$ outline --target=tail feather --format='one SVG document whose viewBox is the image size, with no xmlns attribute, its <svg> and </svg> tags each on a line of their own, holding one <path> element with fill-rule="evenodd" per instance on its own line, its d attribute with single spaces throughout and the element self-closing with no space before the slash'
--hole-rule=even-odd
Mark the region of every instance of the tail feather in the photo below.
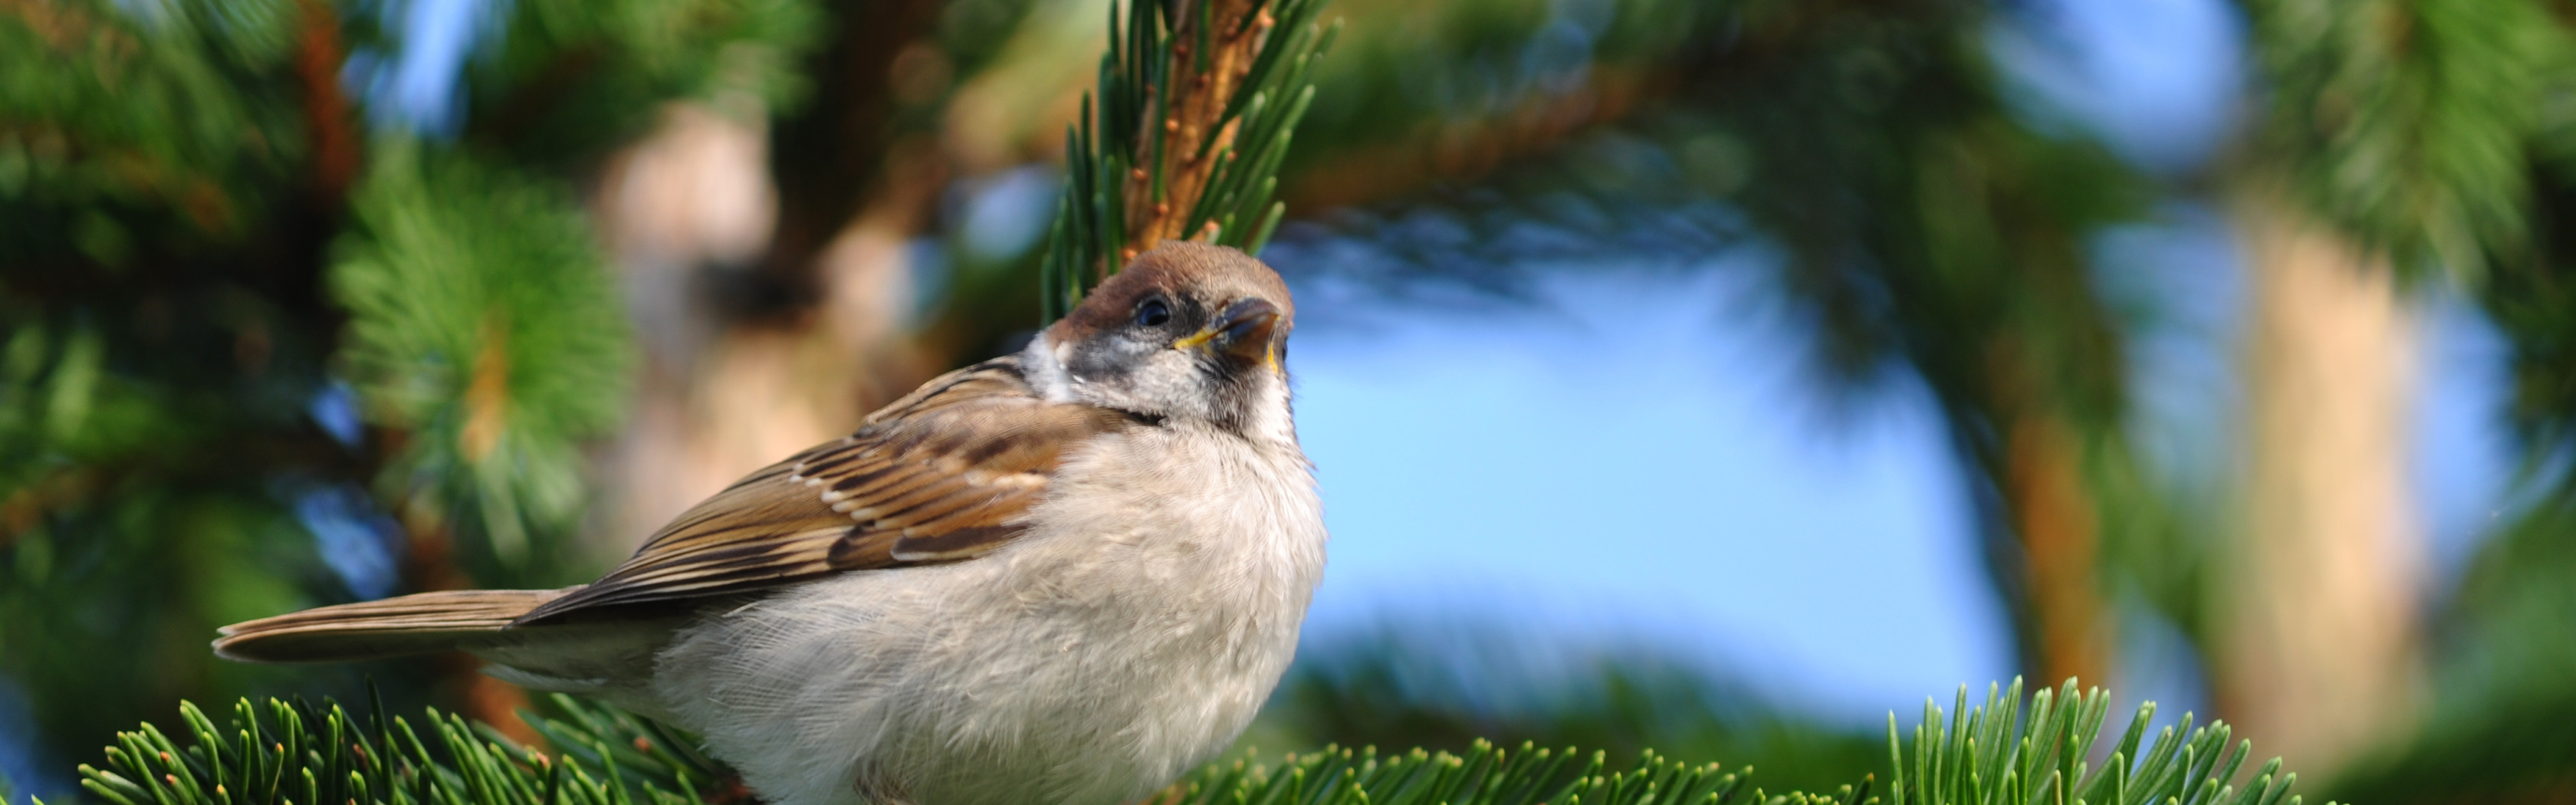
<svg viewBox="0 0 2576 805">
<path fill-rule="evenodd" d="M 473 590 L 424 593 L 374 601 L 315 608 L 222 627 L 213 646 L 219 656 L 238 661 L 265 663 L 310 663 L 366 660 L 470 648 L 493 641 L 506 626 L 527 612 L 576 588 L 557 590 Z"/>
</svg>

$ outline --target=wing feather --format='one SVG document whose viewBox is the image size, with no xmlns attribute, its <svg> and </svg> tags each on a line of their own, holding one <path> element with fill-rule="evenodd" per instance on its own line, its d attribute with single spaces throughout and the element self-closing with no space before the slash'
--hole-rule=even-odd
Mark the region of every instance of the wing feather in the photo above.
<svg viewBox="0 0 2576 805">
<path fill-rule="evenodd" d="M 1014 357 L 951 372 L 868 417 L 861 430 L 759 470 L 681 515 L 646 541 L 635 555 L 596 582 L 536 608 L 514 622 L 522 626 L 605 606 L 745 592 L 840 572 L 975 558 L 1007 542 L 1026 529 L 1020 518 L 1042 495 L 1065 450 L 1093 437 L 1134 423 L 1107 409 L 1046 401 L 1030 388 Z"/>
</svg>

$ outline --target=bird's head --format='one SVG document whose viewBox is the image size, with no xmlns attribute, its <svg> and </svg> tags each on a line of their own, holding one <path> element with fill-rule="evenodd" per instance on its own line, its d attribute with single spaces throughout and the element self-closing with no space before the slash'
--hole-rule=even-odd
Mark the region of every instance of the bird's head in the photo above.
<svg viewBox="0 0 2576 805">
<path fill-rule="evenodd" d="M 1067 317 L 1048 328 L 1031 348 L 1046 353 L 1040 361 L 1062 371 L 1056 392 L 1071 400 L 1168 420 L 1205 422 L 1247 436 L 1294 436 L 1288 421 L 1288 389 L 1283 358 L 1295 311 L 1287 288 L 1273 269 L 1235 249 L 1189 242 L 1169 241 L 1143 254 L 1091 292 Z"/>
</svg>

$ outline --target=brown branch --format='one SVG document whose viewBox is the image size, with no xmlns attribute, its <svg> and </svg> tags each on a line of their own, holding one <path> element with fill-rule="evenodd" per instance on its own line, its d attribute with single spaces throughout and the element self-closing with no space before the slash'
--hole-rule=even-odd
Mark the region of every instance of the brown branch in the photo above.
<svg viewBox="0 0 2576 805">
<path fill-rule="evenodd" d="M 897 144 L 919 132 L 896 88 L 898 58 L 918 43 L 934 41 L 943 4 L 934 0 L 905 0 L 836 8 L 832 39 L 803 65 L 815 88 L 801 110 L 772 120 L 770 170 L 779 197 L 774 234 L 755 274 L 778 298 L 751 305 L 737 300 L 735 313 L 789 320 L 813 303 L 817 257 L 872 202 L 890 196 L 909 196 L 904 187 L 889 187 L 909 180 L 893 174 L 912 165 L 897 160 L 926 157 L 920 150 L 898 151 Z M 927 218 L 931 202 L 925 201 L 913 215 Z"/>
<path fill-rule="evenodd" d="M 1349 149 L 1297 174 L 1282 195 L 1291 198 L 1291 207 L 1313 210 L 1360 205 L 1406 196 L 1438 182 L 1472 181 L 1504 168 L 1556 153 L 1568 140 L 1623 120 L 1666 94 L 1675 83 L 1670 70 L 1651 72 L 1595 64 L 1584 85 L 1567 93 L 1527 97 L 1506 112 L 1482 118 L 1425 122 L 1412 135 L 1387 144 Z"/>
<path fill-rule="evenodd" d="M 1893 18 L 1916 18 L 1944 12 L 1939 4 L 1902 0 L 1834 0 L 1797 6 L 1794 11 L 1760 14 L 1723 47 L 1696 48 L 1662 56 L 1606 52 L 1594 54 L 1582 85 L 1561 93 L 1532 93 L 1489 115 L 1418 120 L 1401 137 L 1333 152 L 1306 151 L 1302 166 L 1281 176 L 1282 193 L 1291 208 L 1313 210 L 1371 204 L 1410 196 L 1436 184 L 1472 181 L 1561 152 L 1567 141 L 1678 103 L 1719 110 L 1747 101 L 1747 91 L 1769 88 L 1782 70 L 1818 60 L 1818 48 L 1836 37 L 1854 35 L 1837 27 Z"/>
<path fill-rule="evenodd" d="M 1212 178 L 1214 165 L 1233 140 L 1235 125 L 1222 119 L 1241 81 L 1246 77 L 1274 22 L 1265 9 L 1256 11 L 1249 0 L 1206 0 L 1205 4 L 1181 2 L 1173 35 L 1175 42 L 1165 74 L 1173 77 L 1167 85 L 1163 120 L 1144 119 L 1138 136 L 1149 139 L 1158 128 L 1164 138 L 1159 171 L 1165 190 L 1159 200 L 1154 192 L 1155 172 L 1143 166 L 1130 170 L 1123 193 L 1128 224 L 1126 258 L 1163 240 L 1197 237 L 1206 233 L 1183 232 L 1187 216 Z M 1140 162 L 1151 157 L 1151 140 L 1133 144 Z M 1203 24 L 1209 25 L 1205 58 L 1196 52 Z"/>
<path fill-rule="evenodd" d="M 339 79 L 346 52 L 340 37 L 340 21 L 334 8 L 320 0 L 304 0 L 298 5 L 303 17 L 298 33 L 294 70 L 303 91 L 305 122 L 313 150 L 314 188 L 324 209 L 337 209 L 360 166 L 359 140 L 349 100 L 341 92 Z"/>
</svg>

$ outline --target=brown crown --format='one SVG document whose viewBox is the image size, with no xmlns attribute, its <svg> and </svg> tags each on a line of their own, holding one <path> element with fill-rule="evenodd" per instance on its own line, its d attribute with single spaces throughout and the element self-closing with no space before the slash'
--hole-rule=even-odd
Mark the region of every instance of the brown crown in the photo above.
<svg viewBox="0 0 2576 805">
<path fill-rule="evenodd" d="M 1066 318 L 1052 326 L 1049 339 L 1057 343 L 1078 342 L 1094 334 L 1124 326 L 1136 303 L 1158 291 L 1174 297 L 1200 300 L 1213 310 L 1241 298 L 1256 297 L 1272 302 L 1282 312 L 1278 330 L 1284 335 L 1294 320 L 1294 307 L 1287 287 L 1276 272 L 1257 259 L 1233 248 L 1183 241 L 1164 241 L 1095 288 Z"/>
</svg>

